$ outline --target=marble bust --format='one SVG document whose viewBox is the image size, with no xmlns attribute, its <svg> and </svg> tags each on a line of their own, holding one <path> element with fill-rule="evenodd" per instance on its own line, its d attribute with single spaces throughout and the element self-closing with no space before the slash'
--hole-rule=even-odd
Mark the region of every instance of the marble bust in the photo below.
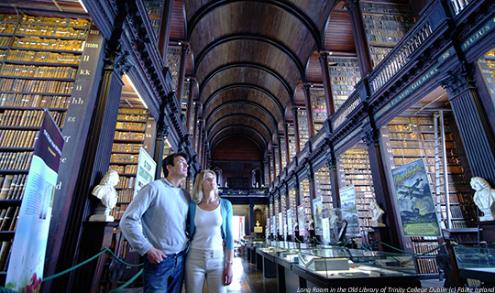
<svg viewBox="0 0 495 293">
<path fill-rule="evenodd" d="M 118 194 L 115 188 L 119 181 L 119 176 L 116 170 L 109 170 L 103 177 L 98 185 L 93 189 L 92 194 L 100 200 L 100 202 L 97 207 L 94 214 L 90 217 L 89 221 L 108 222 L 114 221 L 114 217 L 110 215 L 111 210 L 115 207 L 118 198 Z"/>
<path fill-rule="evenodd" d="M 371 218 L 371 226 L 374 227 L 385 227 L 385 225 L 382 220 L 382 216 L 384 213 L 383 209 L 379 206 L 377 202 L 373 199 L 370 203 L 369 207 L 372 213 Z"/>
<path fill-rule="evenodd" d="M 494 216 L 493 218 L 495 207 L 494 203 L 495 201 L 495 191 L 484 178 L 478 177 L 472 177 L 470 183 L 471 187 L 476 191 L 473 198 L 474 202 L 479 209 L 483 212 L 483 216 L 480 216 L 480 221 L 489 221 L 494 220 Z"/>
</svg>

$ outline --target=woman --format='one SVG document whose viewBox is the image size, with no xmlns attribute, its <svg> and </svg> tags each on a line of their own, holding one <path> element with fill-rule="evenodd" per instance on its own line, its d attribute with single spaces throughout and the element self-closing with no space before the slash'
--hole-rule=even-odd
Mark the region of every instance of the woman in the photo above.
<svg viewBox="0 0 495 293">
<path fill-rule="evenodd" d="M 218 191 L 216 181 L 216 174 L 210 170 L 203 170 L 197 175 L 193 190 L 193 201 L 189 204 L 188 226 L 189 235 L 191 240 L 190 247 L 186 260 L 186 292 L 190 293 L 203 292 L 204 283 L 206 278 L 208 292 L 213 293 L 222 292 L 226 292 L 226 286 L 232 282 L 233 247 L 232 226 L 232 205 L 228 200 L 222 199 L 218 196 Z"/>
</svg>

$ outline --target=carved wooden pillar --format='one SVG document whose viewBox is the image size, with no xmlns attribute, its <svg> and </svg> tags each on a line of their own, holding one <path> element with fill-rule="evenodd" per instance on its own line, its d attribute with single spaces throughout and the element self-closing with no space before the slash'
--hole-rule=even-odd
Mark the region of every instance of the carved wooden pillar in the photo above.
<svg viewBox="0 0 495 293">
<path fill-rule="evenodd" d="M 373 69 L 370 54 L 368 49 L 368 45 L 366 37 L 362 15 L 359 5 L 359 0 L 347 0 L 347 7 L 352 19 L 352 25 L 353 37 L 355 45 L 356 51 L 358 57 L 361 74 L 362 78 L 363 77 L 370 73 Z"/>
<path fill-rule="evenodd" d="M 193 123 L 193 148 L 198 155 L 199 156 L 198 142 L 199 132 L 198 130 L 199 126 L 198 120 L 200 108 L 200 104 L 198 101 L 195 106 L 194 116 Z"/>
<path fill-rule="evenodd" d="M 162 19 L 161 23 L 160 32 L 158 38 L 158 48 L 161 54 L 165 64 L 167 64 L 168 52 L 168 46 L 171 26 L 172 12 L 172 8 L 173 0 L 166 0 L 162 11 L 161 19 Z"/>
<path fill-rule="evenodd" d="M 329 170 L 329 174 L 331 186 L 332 199 L 333 207 L 338 208 L 342 207 L 341 206 L 339 190 L 339 186 L 340 186 L 339 182 L 337 166 L 337 160 L 333 149 L 333 145 L 330 144 L 328 148 L 327 155 L 327 163 Z"/>
<path fill-rule="evenodd" d="M 492 186 L 495 185 L 495 147 L 494 138 L 475 86 L 468 72 L 464 69 L 453 73 L 443 82 L 443 86 L 447 89 L 449 99 L 468 161 L 472 175 L 482 177 L 488 180 Z"/>
<path fill-rule="evenodd" d="M 157 128 L 155 142 L 155 148 L 153 156 L 154 161 L 157 162 L 157 166 L 155 174 L 155 178 L 160 178 L 161 176 L 162 167 L 161 163 L 163 159 L 163 151 L 166 138 L 169 132 L 169 126 L 165 124 L 165 117 L 166 113 L 165 108 L 166 103 L 171 99 L 170 94 L 169 97 L 163 98 L 160 107 L 160 111 L 157 123 Z"/>
<path fill-rule="evenodd" d="M 194 97 L 193 94 L 194 87 L 196 86 L 197 81 L 195 77 L 189 76 L 191 77 L 188 77 L 190 82 L 189 83 L 189 91 L 187 104 L 186 115 L 186 129 L 188 133 L 190 129 L 191 117 L 191 112 L 192 110 Z"/>
<path fill-rule="evenodd" d="M 293 106 L 292 111 L 293 111 L 294 119 L 295 138 L 296 140 L 296 154 L 300 152 L 300 135 L 299 128 L 298 115 L 297 111 L 298 111 L 296 106 Z"/>
<path fill-rule="evenodd" d="M 70 233 L 78 235 L 63 243 L 72 251 L 73 260 L 72 264 L 83 261 L 87 256 L 84 251 L 80 251 L 80 242 L 92 241 L 90 239 L 82 239 L 81 237 L 83 226 L 83 222 L 86 221 L 98 203 L 98 200 L 89 196 L 93 187 L 97 185 L 99 181 L 107 171 L 110 162 L 113 140 L 123 84 L 122 77 L 123 73 L 129 68 L 130 64 L 124 64 L 116 63 L 117 60 L 126 61 L 127 52 L 123 52 L 115 48 L 109 47 L 107 54 L 103 76 L 100 86 L 99 96 L 96 108 L 92 118 L 91 130 L 86 147 L 85 152 L 84 168 L 79 175 L 78 187 L 76 190 L 76 201 L 71 213 L 72 218 L 69 224 Z M 75 291 L 75 286 L 79 290 L 86 292 L 90 291 L 90 283 L 87 282 L 89 277 L 93 277 L 93 264 L 72 273 L 68 287 L 70 291 Z"/>
<path fill-rule="evenodd" d="M 382 242 L 388 243 L 397 247 L 403 247 L 403 243 L 400 230 L 399 216 L 394 203 L 393 194 L 389 187 L 392 185 L 387 180 L 385 163 L 382 156 L 380 138 L 380 130 L 375 127 L 374 123 L 370 118 L 370 122 L 365 124 L 366 125 L 363 130 L 364 135 L 363 139 L 366 143 L 370 162 L 370 166 L 376 202 L 386 211 L 384 217 L 384 223 L 388 229 L 375 230 L 375 233 L 380 233 L 379 238 Z"/>
<path fill-rule="evenodd" d="M 331 85 L 329 72 L 328 67 L 328 57 L 329 53 L 327 52 L 320 52 L 320 57 L 319 59 L 323 78 L 326 101 L 327 111 L 327 116 L 329 116 L 335 113 L 335 106 L 331 89 Z"/>
<path fill-rule="evenodd" d="M 186 58 L 189 51 L 189 43 L 185 42 L 181 42 L 181 51 L 179 69 L 178 76 L 177 95 L 177 99 L 179 100 L 180 110 L 182 107 L 182 96 L 184 84 L 185 74 L 185 70 Z"/>
<path fill-rule="evenodd" d="M 308 125 L 309 139 L 315 135 L 314 129 L 312 107 L 310 91 L 310 84 L 305 82 L 304 87 L 304 92 L 307 111 L 307 119 Z"/>
<path fill-rule="evenodd" d="M 284 142 L 286 146 L 286 161 L 287 165 L 288 165 L 291 159 L 290 156 L 289 136 L 288 127 L 288 122 L 284 120 L 284 128 L 285 138 L 285 142 Z"/>
</svg>

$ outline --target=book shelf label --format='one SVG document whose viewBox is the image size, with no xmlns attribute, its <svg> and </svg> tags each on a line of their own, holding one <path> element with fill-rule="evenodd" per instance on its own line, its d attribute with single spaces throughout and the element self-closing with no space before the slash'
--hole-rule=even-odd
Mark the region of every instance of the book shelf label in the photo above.
<svg viewBox="0 0 495 293">
<path fill-rule="evenodd" d="M 440 231 L 437 216 L 435 210 L 435 206 L 430 188 L 425 165 L 422 158 L 396 168 L 392 169 L 392 174 L 395 190 L 394 195 L 398 204 L 402 229 L 404 236 L 440 236 Z"/>
<path fill-rule="evenodd" d="M 153 159 L 144 148 L 141 147 L 139 151 L 138 168 L 136 176 L 134 191 L 134 197 L 139 191 L 139 190 L 147 184 L 153 181 L 155 177 L 156 167 L 156 163 Z"/>
</svg>

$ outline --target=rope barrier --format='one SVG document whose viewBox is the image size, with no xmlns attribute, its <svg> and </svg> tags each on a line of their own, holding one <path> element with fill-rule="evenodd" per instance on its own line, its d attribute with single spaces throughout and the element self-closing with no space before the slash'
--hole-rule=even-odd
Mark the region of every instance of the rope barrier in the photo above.
<svg viewBox="0 0 495 293">
<path fill-rule="evenodd" d="M 47 277 L 40 282 L 46 282 L 57 278 L 62 276 L 83 266 L 96 259 L 105 253 L 109 253 L 112 257 L 121 263 L 127 266 L 132 267 L 141 267 L 144 263 L 136 264 L 132 264 L 127 262 L 119 257 L 109 248 L 105 247 L 99 252 L 95 255 L 63 271 Z M 131 284 L 143 273 L 143 268 L 137 273 L 133 277 L 121 286 L 111 291 L 112 292 L 116 292 L 120 291 L 125 288 Z M 0 293 L 14 293 L 19 292 L 4 287 L 0 287 Z"/>
</svg>

